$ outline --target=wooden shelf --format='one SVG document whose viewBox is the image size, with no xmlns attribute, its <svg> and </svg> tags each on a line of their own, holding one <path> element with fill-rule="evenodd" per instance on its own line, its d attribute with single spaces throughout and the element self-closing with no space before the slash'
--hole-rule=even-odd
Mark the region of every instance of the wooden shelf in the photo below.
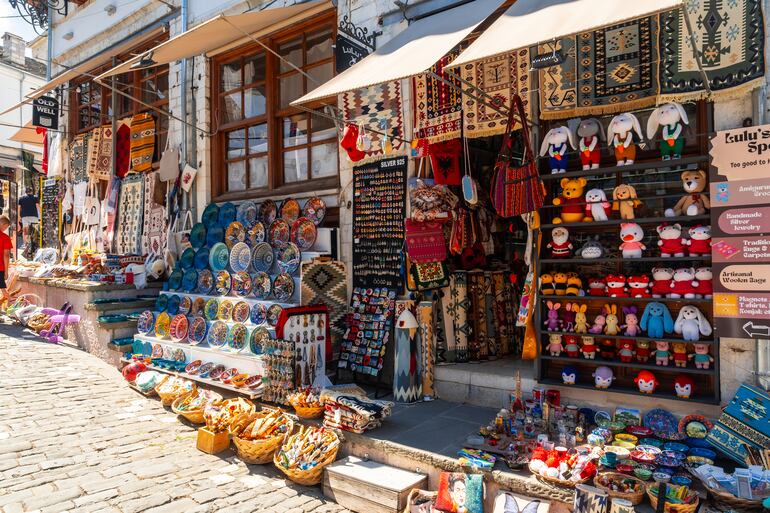
<svg viewBox="0 0 770 513">
<path fill-rule="evenodd" d="M 695 299 L 679 298 L 642 298 L 620 297 L 598 296 L 588 296 L 546 295 L 541 295 L 538 297 L 543 300 L 552 300 L 565 301 L 582 300 L 603 301 L 612 302 L 616 301 L 627 302 L 637 302 L 648 303 L 652 302 L 675 303 L 711 304 L 712 304 L 714 299 L 693 298 Z"/>
<path fill-rule="evenodd" d="M 592 259 L 588 258 L 573 257 L 567 258 L 542 258 L 539 260 L 541 264 L 581 264 L 604 263 L 614 263 L 621 262 L 630 264 L 638 262 L 643 263 L 648 263 L 650 262 L 659 263 L 676 260 L 679 261 L 683 260 L 688 261 L 711 262 L 711 255 L 704 256 L 664 257 L 646 257 L 631 259 L 620 256 L 606 257 Z"/>
<path fill-rule="evenodd" d="M 640 392 L 636 388 L 613 386 L 606 389 L 598 389 L 592 385 L 584 384 L 565 385 L 562 381 L 551 378 L 541 378 L 538 383 L 547 385 L 560 386 L 566 388 L 575 388 L 598 391 L 599 392 L 608 392 L 629 395 L 636 395 L 645 397 L 681 401 L 691 403 L 714 404 L 719 404 L 718 400 L 710 398 L 704 398 L 701 396 L 694 396 L 690 399 L 685 399 L 679 398 L 676 394 L 661 392 L 657 392 L 653 394 L 644 394 Z"/>
<path fill-rule="evenodd" d="M 658 341 L 662 342 L 677 343 L 687 342 L 689 345 L 697 342 L 688 342 L 680 338 L 654 338 L 643 336 L 637 336 L 633 337 L 621 335 L 616 335 L 594 334 L 589 333 L 581 334 L 572 332 L 560 331 L 548 331 L 542 330 L 541 335 L 557 334 L 564 335 L 571 335 L 579 337 L 584 336 L 591 336 L 597 338 L 617 340 L 638 340 L 654 342 Z M 715 343 L 714 339 L 706 339 L 698 341 L 697 343 L 708 344 L 713 344 Z"/>
<path fill-rule="evenodd" d="M 639 218 L 631 220 L 619 219 L 612 219 L 605 221 L 576 222 L 570 223 L 548 224 L 541 224 L 540 230 L 551 229 L 557 227 L 564 227 L 571 230 L 579 227 L 588 228 L 611 226 L 618 226 L 624 223 L 636 223 L 640 225 L 659 224 L 664 223 L 683 223 L 697 221 L 710 221 L 711 217 L 707 214 L 691 216 L 657 217 Z"/>
<path fill-rule="evenodd" d="M 579 357 L 575 358 L 566 356 L 551 356 L 543 353 L 540 358 L 544 360 L 558 361 L 573 364 L 589 364 L 597 366 L 622 367 L 622 368 L 645 369 L 653 371 L 707 375 L 711 375 L 715 374 L 715 370 L 713 366 L 709 369 L 699 369 L 692 367 L 677 367 L 672 364 L 668 366 L 660 366 L 648 363 L 643 363 L 635 361 L 626 363 L 618 360 L 608 360 L 597 358 L 592 360 Z M 651 356 L 651 360 L 654 360 L 654 356 Z"/>
<path fill-rule="evenodd" d="M 679 168 L 710 161 L 708 155 L 701 155 L 671 160 L 666 160 L 650 161 L 624 166 L 601 167 L 596 169 L 583 170 L 579 170 L 555 174 L 544 174 L 540 177 L 545 181 L 560 180 L 565 177 L 569 178 L 576 177 L 594 176 L 652 169 L 673 168 Z"/>
<path fill-rule="evenodd" d="M 246 346 L 242 352 L 235 352 L 224 349 L 219 349 L 206 346 L 196 345 L 185 343 L 177 343 L 167 339 L 137 334 L 134 338 L 154 344 L 161 344 L 184 350 L 193 351 L 198 351 L 215 354 L 222 357 L 249 361 L 253 362 L 263 356 L 252 354 Z"/>
</svg>

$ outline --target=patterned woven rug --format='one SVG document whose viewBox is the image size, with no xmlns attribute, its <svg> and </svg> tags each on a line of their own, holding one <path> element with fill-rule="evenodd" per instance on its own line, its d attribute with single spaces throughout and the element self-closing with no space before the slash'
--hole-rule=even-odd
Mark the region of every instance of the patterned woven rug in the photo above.
<svg viewBox="0 0 770 513">
<path fill-rule="evenodd" d="M 166 245 L 167 238 L 165 208 L 161 205 L 157 204 L 153 199 L 158 181 L 157 176 L 158 172 L 152 172 L 144 175 L 144 202 L 145 206 L 142 237 L 142 248 L 144 253 L 154 253 L 161 256 Z"/>
<path fill-rule="evenodd" d="M 736 97 L 762 85 L 765 64 L 764 59 L 764 23 L 760 0 L 688 0 L 686 4 L 692 28 L 696 38 L 702 65 L 709 79 L 709 84 L 715 98 L 725 98 Z M 680 10 L 660 14 L 660 47 L 661 59 L 660 74 L 661 92 L 663 99 L 681 101 L 706 97 L 702 76 L 695 60 L 684 19 Z"/>
<path fill-rule="evenodd" d="M 432 301 L 421 301 L 417 307 L 417 317 L 420 341 L 420 364 L 419 368 L 422 386 L 422 392 L 423 396 L 435 397 L 434 380 L 435 351 L 434 326 L 433 305 Z"/>
<path fill-rule="evenodd" d="M 508 108 L 511 104 L 510 98 L 517 93 L 521 96 L 528 118 L 532 118 L 529 101 L 530 89 L 529 69 L 530 65 L 529 50 L 524 49 L 463 66 L 460 73 L 463 79 L 486 92 L 490 97 L 475 93 L 485 103 L 480 103 L 465 94 L 461 102 L 467 107 L 464 111 L 464 120 L 465 136 L 471 138 L 485 137 L 504 133 L 506 129 Z M 499 105 L 502 113 L 496 111 L 485 104 Z"/>
<path fill-rule="evenodd" d="M 115 139 L 116 165 L 116 176 L 121 177 L 125 176 L 128 172 L 130 163 L 131 137 L 130 119 L 124 119 L 119 121 L 119 125 Z"/>
<path fill-rule="evenodd" d="M 144 183 L 142 176 L 130 176 L 123 179 L 120 190 L 116 247 L 117 252 L 122 255 L 141 254 L 142 250 L 141 237 L 143 225 L 144 199 Z"/>
<path fill-rule="evenodd" d="M 111 178 L 112 160 L 112 153 L 113 135 L 111 126 L 106 126 L 95 129 L 94 132 L 98 133 L 97 141 L 94 154 L 94 160 L 91 168 L 92 176 L 97 179 L 102 180 L 108 180 Z"/>
<path fill-rule="evenodd" d="M 131 122 L 131 138 L 130 149 L 131 167 L 134 172 L 140 173 L 150 171 L 152 167 L 152 161 L 154 152 L 155 136 L 155 121 L 151 114 L 147 113 L 141 113 L 132 117 Z"/>
<path fill-rule="evenodd" d="M 451 304 L 451 317 L 454 323 L 454 332 L 456 344 L 456 353 L 455 362 L 460 363 L 468 362 L 468 348 L 469 340 L 472 334 L 472 330 L 468 320 L 468 316 L 471 305 L 468 295 L 468 272 L 455 272 L 450 276 Z"/>
<path fill-rule="evenodd" d="M 301 263 L 301 305 L 326 305 L 328 309 L 330 318 L 330 325 L 333 340 L 337 341 L 344 333 L 343 321 L 347 311 L 348 300 L 347 285 L 347 273 L 345 264 L 340 261 L 311 261 Z"/>
<path fill-rule="evenodd" d="M 461 85 L 460 81 L 449 76 L 444 71 L 444 66 L 459 55 L 459 51 L 452 51 L 439 61 L 429 70 L 454 84 L 458 88 L 453 88 L 428 74 L 419 75 L 414 79 L 415 103 L 415 132 L 417 138 L 426 139 L 431 143 L 439 142 L 460 137 L 462 120 Z"/>
<path fill-rule="evenodd" d="M 87 140 L 86 135 L 79 135 L 74 138 L 70 144 L 70 167 L 69 165 L 71 179 L 73 183 L 78 183 L 87 182 L 88 180 L 86 156 L 87 150 Z"/>
<path fill-rule="evenodd" d="M 370 130 L 386 131 L 390 136 L 404 138 L 404 123 L 400 81 L 396 81 L 373 86 L 368 88 L 342 94 L 344 115 L 344 120 L 362 125 L 371 139 L 371 150 L 367 152 L 367 158 L 358 164 L 382 156 L 382 135 Z M 402 140 L 391 139 L 393 150 L 392 156 L 405 151 L 405 144 Z"/>
<path fill-rule="evenodd" d="M 97 158 L 99 152 L 101 131 L 99 127 L 88 132 L 88 136 L 85 141 L 86 155 L 86 169 L 88 177 L 92 179 L 96 179 L 95 172 L 96 172 Z"/>
</svg>

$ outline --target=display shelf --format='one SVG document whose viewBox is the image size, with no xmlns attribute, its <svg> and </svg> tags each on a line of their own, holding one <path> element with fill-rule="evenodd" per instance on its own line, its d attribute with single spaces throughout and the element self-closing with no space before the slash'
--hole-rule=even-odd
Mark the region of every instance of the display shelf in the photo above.
<svg viewBox="0 0 770 513">
<path fill-rule="evenodd" d="M 664 257 L 646 257 L 630 259 L 620 256 L 597 258 L 592 259 L 588 258 L 573 257 L 567 258 L 544 258 L 540 259 L 540 264 L 581 264 L 604 263 L 616 263 L 620 262 L 629 264 L 638 262 L 643 263 L 647 263 L 651 262 L 658 263 L 664 263 L 670 261 L 675 261 L 710 262 L 712 258 L 710 254 L 706 256 L 695 256 L 673 257 L 666 258 Z"/>
<path fill-rule="evenodd" d="M 559 334 L 560 335 L 570 335 L 579 337 L 586 336 L 591 336 L 597 338 L 619 340 L 638 340 L 654 342 L 685 343 L 691 344 L 695 343 L 710 344 L 715 343 L 714 339 L 708 339 L 700 340 L 697 342 L 689 342 L 679 338 L 654 338 L 643 336 L 633 336 L 635 337 L 620 335 L 607 335 L 603 334 L 579 333 L 563 331 L 546 331 L 541 331 L 541 335 Z"/>
<path fill-rule="evenodd" d="M 259 361 L 262 355 L 257 355 L 252 353 L 245 348 L 243 352 L 234 352 L 227 350 L 222 350 L 210 347 L 183 343 L 178 343 L 167 339 L 163 339 L 146 335 L 137 334 L 134 338 L 153 344 L 158 344 L 165 345 L 184 350 L 213 354 L 227 358 L 252 362 Z"/>
<path fill-rule="evenodd" d="M 625 223 L 635 223 L 641 225 L 668 223 L 683 223 L 695 221 L 710 221 L 710 216 L 709 214 L 691 216 L 657 217 L 638 218 L 630 220 L 622 219 L 612 219 L 605 221 L 595 221 L 567 223 L 549 224 L 542 224 L 539 230 L 551 229 L 557 227 L 564 227 L 570 229 L 581 227 L 586 228 L 613 226 L 618 226 Z"/>
<path fill-rule="evenodd" d="M 592 385 L 584 384 L 565 385 L 562 381 L 551 378 L 541 378 L 537 382 L 544 385 L 559 386 L 566 388 L 574 388 L 590 390 L 601 392 L 606 392 L 629 395 L 635 395 L 645 397 L 652 399 L 661 399 L 681 401 L 691 403 L 714 404 L 719 404 L 720 401 L 716 398 L 697 396 L 693 396 L 689 399 L 679 398 L 676 394 L 663 392 L 656 392 L 652 394 L 641 393 L 636 389 L 628 387 L 622 387 L 612 386 L 606 389 L 598 389 Z"/>
<path fill-rule="evenodd" d="M 681 168 L 695 164 L 708 162 L 709 158 L 707 155 L 698 155 L 673 160 L 663 161 L 665 160 L 650 161 L 624 166 L 601 167 L 596 169 L 580 170 L 554 174 L 544 174 L 540 177 L 545 181 L 561 180 L 563 178 L 581 177 L 599 175 L 607 175 L 617 173 L 622 173 L 632 171 L 640 171 L 652 169 Z M 542 158 L 547 159 L 547 156 Z"/>
<path fill-rule="evenodd" d="M 622 297 L 596 296 L 546 295 L 540 295 L 539 297 L 544 300 L 555 300 L 562 301 L 567 300 L 571 301 L 576 300 L 588 300 L 612 302 L 616 301 L 627 302 L 637 302 L 648 303 L 652 302 L 673 303 L 713 304 L 713 299 L 695 298 L 690 299 L 684 298 L 644 298 Z"/>
<path fill-rule="evenodd" d="M 677 367 L 673 365 L 665 366 L 659 366 L 654 364 L 637 362 L 622 362 L 618 360 L 607 360 L 599 358 L 593 359 L 587 359 L 580 357 L 556 356 L 550 356 L 545 353 L 541 355 L 541 359 L 569 363 L 581 363 L 599 366 L 619 367 L 637 369 L 645 369 L 653 371 L 683 373 L 703 375 L 712 375 L 716 373 L 713 367 L 709 369 L 698 369 L 694 367 Z M 654 361 L 654 355 L 649 358 Z M 654 354 L 654 349 L 650 351 Z"/>
<path fill-rule="evenodd" d="M 250 306 L 260 303 L 268 307 L 274 304 L 277 304 L 283 308 L 288 308 L 296 306 L 300 303 L 296 302 L 280 302 L 276 300 L 260 300 L 253 297 L 249 297 L 213 295 L 185 292 L 181 290 L 176 291 L 162 291 L 161 294 L 187 296 L 194 299 L 198 298 L 209 299 L 216 299 L 217 301 L 228 300 L 233 302 L 244 301 L 250 304 Z M 299 287 L 299 278 L 295 278 L 295 287 Z"/>
</svg>

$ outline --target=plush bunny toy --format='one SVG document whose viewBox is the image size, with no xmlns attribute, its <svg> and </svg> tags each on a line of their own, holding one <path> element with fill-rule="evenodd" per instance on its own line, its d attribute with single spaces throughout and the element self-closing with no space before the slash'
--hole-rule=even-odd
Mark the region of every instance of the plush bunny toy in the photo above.
<svg viewBox="0 0 770 513">
<path fill-rule="evenodd" d="M 594 118 L 589 118 L 581 121 L 576 131 L 579 138 L 579 149 L 581 162 L 583 170 L 594 169 L 598 168 L 600 164 L 601 150 L 599 146 L 599 142 L 604 140 L 604 131 L 599 121 Z"/>
<path fill-rule="evenodd" d="M 633 164 L 636 157 L 636 143 L 634 139 L 634 132 L 638 137 L 640 147 L 644 148 L 643 140 L 643 136 L 640 124 L 636 116 L 630 113 L 623 113 L 614 117 L 611 121 L 608 127 L 607 136 L 608 145 L 614 150 L 618 166 Z"/>
<path fill-rule="evenodd" d="M 709 336 L 712 332 L 711 326 L 706 317 L 696 306 L 690 305 L 686 305 L 681 308 L 674 325 L 674 330 L 677 334 L 681 334 L 685 341 L 696 342 L 700 341 L 700 335 Z"/>
<path fill-rule="evenodd" d="M 550 166 L 552 174 L 561 173 L 565 172 L 567 167 L 567 142 L 573 150 L 576 148 L 572 132 L 565 126 L 560 126 L 552 129 L 545 135 L 541 147 L 540 156 L 549 155 Z"/>
<path fill-rule="evenodd" d="M 684 145 L 684 125 L 689 125 L 689 121 L 686 113 L 681 104 L 672 102 L 660 106 L 653 111 L 647 123 L 647 136 L 649 140 L 653 140 L 656 135 L 659 128 L 661 128 L 661 132 L 662 140 L 660 144 L 660 153 L 663 160 L 677 159 L 681 157 L 682 152 Z"/>
</svg>

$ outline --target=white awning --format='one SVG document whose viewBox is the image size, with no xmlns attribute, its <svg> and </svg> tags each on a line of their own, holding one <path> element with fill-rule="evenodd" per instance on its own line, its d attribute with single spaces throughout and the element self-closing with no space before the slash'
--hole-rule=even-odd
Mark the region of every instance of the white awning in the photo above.
<svg viewBox="0 0 770 513">
<path fill-rule="evenodd" d="M 464 51 L 449 66 L 454 67 L 541 43 L 619 23 L 682 6 L 682 0 L 518 0 L 487 29 Z"/>
<path fill-rule="evenodd" d="M 27 123 L 10 137 L 9 140 L 24 144 L 33 145 L 43 147 L 43 133 L 37 133 L 37 127 L 33 126 L 31 121 Z"/>
<path fill-rule="evenodd" d="M 476 0 L 466 4 L 414 22 L 380 48 L 356 64 L 292 103 L 294 105 L 302 104 L 334 96 L 344 92 L 355 90 L 420 74 L 432 67 L 436 62 L 458 44 L 502 4 L 502 0 Z"/>
<path fill-rule="evenodd" d="M 206 54 L 248 42 L 251 37 L 258 39 L 264 36 L 309 18 L 332 7 L 331 0 L 315 1 L 286 7 L 274 8 L 234 15 L 226 15 L 220 14 L 162 43 L 142 55 L 136 56 L 100 75 L 97 80 L 129 71 L 133 65 L 139 62 L 146 56 L 151 63 L 148 67 L 163 65 L 199 55 Z"/>
</svg>

